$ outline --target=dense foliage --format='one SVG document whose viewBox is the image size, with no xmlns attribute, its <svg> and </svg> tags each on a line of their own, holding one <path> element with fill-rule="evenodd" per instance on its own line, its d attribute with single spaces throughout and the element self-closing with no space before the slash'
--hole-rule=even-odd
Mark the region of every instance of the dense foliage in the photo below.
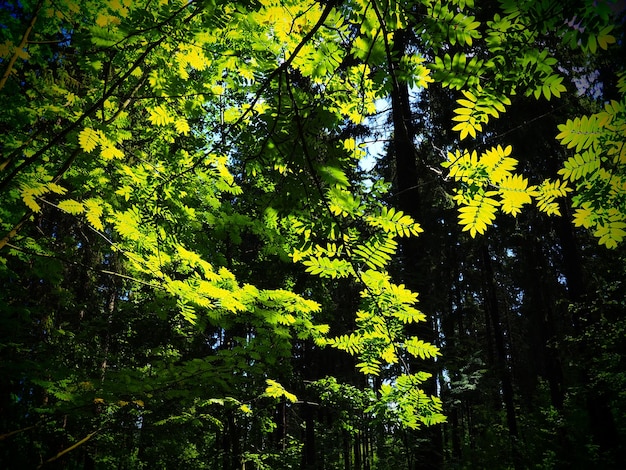
<svg viewBox="0 0 626 470">
<path fill-rule="evenodd" d="M 626 74 L 618 58 L 623 51 L 624 12 L 619 4 L 586 0 L 405 1 L 28 0 L 4 5 L 0 11 L 0 93 L 6 102 L 0 118 L 0 461 L 5 468 L 359 468 L 617 468 L 626 455 L 625 411 L 624 238 L 626 234 Z"/>
</svg>

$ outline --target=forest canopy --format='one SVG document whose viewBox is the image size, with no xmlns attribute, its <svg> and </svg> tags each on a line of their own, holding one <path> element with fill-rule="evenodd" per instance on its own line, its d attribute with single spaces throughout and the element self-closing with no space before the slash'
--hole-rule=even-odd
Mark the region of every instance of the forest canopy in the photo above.
<svg viewBox="0 0 626 470">
<path fill-rule="evenodd" d="M 626 71 L 623 66 L 625 6 L 611 1 L 571 0 L 481 1 L 465 0 L 244 0 L 26 0 L 4 3 L 0 12 L 0 127 L 0 462 L 6 468 L 220 468 L 224 469 L 615 468 L 626 456 L 625 400 L 624 239 L 626 235 Z"/>
</svg>

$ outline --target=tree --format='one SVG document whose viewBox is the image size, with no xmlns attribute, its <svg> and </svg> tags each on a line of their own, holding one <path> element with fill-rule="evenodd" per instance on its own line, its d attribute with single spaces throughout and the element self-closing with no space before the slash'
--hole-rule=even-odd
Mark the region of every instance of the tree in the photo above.
<svg viewBox="0 0 626 470">
<path fill-rule="evenodd" d="M 20 2 L 2 11 L 2 92 L 13 105 L 3 115 L 0 199 L 3 354 L 3 440 L 16 444 L 3 450 L 2 459 L 17 468 L 64 462 L 67 466 L 238 468 L 248 463 L 262 469 L 317 465 L 317 442 L 329 445 L 340 434 L 343 445 L 332 464 L 371 469 L 378 455 L 399 458 L 385 439 L 371 432 L 397 434 L 446 421 L 433 379 L 441 371 L 420 363 L 440 356 L 433 322 L 416 307 L 425 272 L 408 268 L 421 254 L 414 238 L 424 231 L 418 222 L 430 197 L 411 198 L 420 182 L 436 183 L 460 206 L 460 225 L 472 238 L 487 231 L 499 211 L 515 216 L 534 200 L 540 212 L 559 214 L 556 199 L 574 193 L 575 225 L 590 228 L 606 248 L 617 248 L 624 235 L 623 76 L 617 78 L 619 96 L 599 112 L 562 123 L 558 139 L 577 152 L 562 163 L 561 180 L 543 176 L 530 186 L 507 143 L 477 150 L 461 148 L 469 137 L 479 140 L 517 95 L 549 99 L 567 92 L 550 44 L 564 43 L 594 54 L 611 48 L 615 22 L 604 5 L 591 2 L 503 2 L 494 12 L 468 1 L 430 2 L 316 2 L 264 0 L 256 2 L 77 0 L 62 2 Z M 430 85 L 447 87 L 457 103 L 443 149 L 445 176 L 431 154 L 417 148 L 409 91 Z M 397 200 L 389 204 L 389 186 L 358 172 L 369 117 L 377 112 L 376 101 L 388 99 L 392 104 Z M 489 248 L 482 243 L 483 273 L 501 385 L 507 384 L 507 349 Z M 513 389 L 507 399 L 509 431 L 515 437 Z M 563 12 L 575 14 L 580 23 L 562 23 Z M 328 372 L 324 357 L 341 358 Z M 325 415 L 331 425 L 325 433 L 318 424 Z M 397 271 L 391 261 L 400 253 L 403 263 Z M 407 445 L 408 466 L 417 466 Z M 429 296 L 424 306 L 441 305 Z M 438 224 L 424 217 L 429 230 Z M 35 452 L 23 451 L 33 441 Z"/>
</svg>

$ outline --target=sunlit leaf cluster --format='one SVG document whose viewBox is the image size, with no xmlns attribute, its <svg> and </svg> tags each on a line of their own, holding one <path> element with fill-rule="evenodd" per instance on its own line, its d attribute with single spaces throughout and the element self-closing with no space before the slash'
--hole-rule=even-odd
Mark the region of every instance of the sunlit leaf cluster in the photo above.
<svg viewBox="0 0 626 470">
<path fill-rule="evenodd" d="M 599 243 L 613 249 L 626 237 L 626 100 L 622 89 L 622 100 L 608 102 L 600 112 L 587 116 L 576 117 L 559 126 L 560 132 L 556 138 L 573 153 L 563 164 L 558 174 L 575 186 L 575 193 L 572 199 L 574 210 L 574 224 L 592 230 L 594 235 L 599 239 Z"/>
</svg>

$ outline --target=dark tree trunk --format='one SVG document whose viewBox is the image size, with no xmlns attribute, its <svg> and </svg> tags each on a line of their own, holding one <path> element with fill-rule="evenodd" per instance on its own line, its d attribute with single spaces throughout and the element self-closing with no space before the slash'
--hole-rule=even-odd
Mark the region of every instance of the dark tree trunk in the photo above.
<svg viewBox="0 0 626 470">
<path fill-rule="evenodd" d="M 347 470 L 351 470 L 352 468 L 351 464 L 350 451 L 350 438 L 348 432 L 344 430 L 343 433 L 343 451 L 344 469 Z"/>
<path fill-rule="evenodd" d="M 354 452 L 354 465 L 353 469 L 356 470 L 361 470 L 362 466 L 361 445 L 361 436 L 359 432 L 357 432 L 354 442 L 353 446 Z"/>
<path fill-rule="evenodd" d="M 460 462 L 462 457 L 461 444 L 461 431 L 459 423 L 459 418 L 458 407 L 451 408 L 450 415 L 451 438 L 452 442 L 452 462 Z"/>
<path fill-rule="evenodd" d="M 410 215 L 419 222 L 421 217 L 421 195 L 419 189 L 419 176 L 409 95 L 409 89 L 407 83 L 397 80 L 393 64 L 390 64 L 392 81 L 392 108 L 393 132 L 392 151 L 395 159 L 396 175 L 397 207 L 406 214 Z M 424 255 L 424 249 L 416 237 L 402 238 L 401 245 L 403 266 L 401 267 L 403 280 L 408 287 L 417 292 L 424 292 L 427 288 L 425 281 L 428 277 L 429 267 L 426 265 L 430 262 Z M 420 449 L 415 459 L 415 469 L 443 469 L 443 440 L 440 426 L 422 429 L 419 436 L 428 440 L 428 445 Z M 414 328 L 409 333 L 414 334 L 425 341 L 436 344 L 432 316 L 429 321 Z M 394 40 L 394 52 L 397 62 L 404 55 L 408 32 L 400 30 L 396 32 Z M 411 371 L 425 370 L 437 377 L 437 365 L 433 362 L 416 361 L 411 366 Z M 424 391 L 432 395 L 437 393 L 435 381 L 431 380 L 424 385 Z"/>
<path fill-rule="evenodd" d="M 274 433 L 275 441 L 279 450 L 284 451 L 286 446 L 286 435 L 287 431 L 286 414 L 286 403 L 283 401 L 276 406 L 275 419 L 275 425 L 276 425 Z"/>
<path fill-rule="evenodd" d="M 241 463 L 241 454 L 239 430 L 236 422 L 234 413 L 232 411 L 228 411 L 226 417 L 224 430 L 222 436 L 223 466 L 223 470 L 239 470 Z"/>
<path fill-rule="evenodd" d="M 305 424 L 305 431 L 303 451 L 303 456 L 302 469 L 317 469 L 316 455 L 315 434 L 315 419 L 313 405 L 306 402 L 302 404 Z"/>
<path fill-rule="evenodd" d="M 485 302 L 485 309 L 489 316 L 494 338 L 496 365 L 497 370 L 500 376 L 502 391 L 502 398 L 504 402 L 508 430 L 511 438 L 511 444 L 513 455 L 513 462 L 516 469 L 522 468 L 520 460 L 517 441 L 518 433 L 515 410 L 513 386 L 509 370 L 500 310 L 497 295 L 497 289 L 491 257 L 487 244 L 483 243 L 481 250 L 481 258 L 484 276 Z"/>
<path fill-rule="evenodd" d="M 578 367 L 577 374 L 579 383 L 585 388 L 587 413 L 589 418 L 590 431 L 603 456 L 609 459 L 623 458 L 615 420 L 603 392 L 591 383 L 588 370 L 584 367 Z M 560 207 L 564 215 L 558 222 L 558 233 L 561 244 L 563 263 L 570 302 L 584 302 L 589 289 L 586 281 L 581 257 L 569 219 L 566 215 L 571 211 L 564 204 Z M 576 352 L 584 365 L 589 361 L 589 352 L 594 350 L 593 345 L 588 345 L 585 336 L 585 329 L 590 327 L 598 320 L 589 309 L 579 308 L 573 309 L 572 324 L 576 335 L 579 339 Z"/>
</svg>

